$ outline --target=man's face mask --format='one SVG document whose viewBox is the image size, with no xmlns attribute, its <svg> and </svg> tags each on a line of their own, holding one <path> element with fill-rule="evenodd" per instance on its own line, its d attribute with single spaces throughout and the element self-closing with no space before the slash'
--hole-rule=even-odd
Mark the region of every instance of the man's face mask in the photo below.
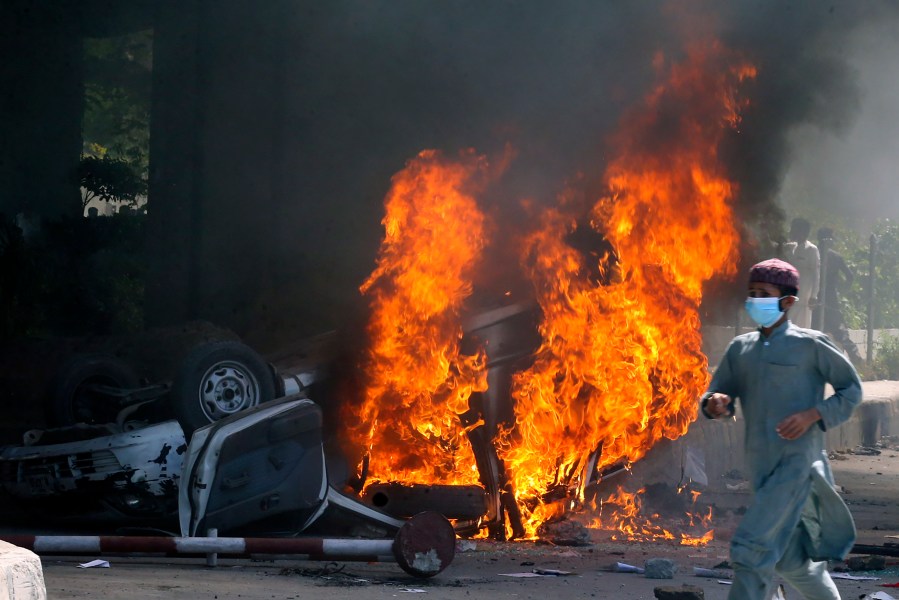
<svg viewBox="0 0 899 600">
<path fill-rule="evenodd" d="M 758 298 L 748 297 L 745 303 L 745 307 L 751 319 L 761 327 L 770 327 L 780 319 L 784 313 L 780 309 L 779 305 L 781 298 L 774 297 Z"/>
</svg>

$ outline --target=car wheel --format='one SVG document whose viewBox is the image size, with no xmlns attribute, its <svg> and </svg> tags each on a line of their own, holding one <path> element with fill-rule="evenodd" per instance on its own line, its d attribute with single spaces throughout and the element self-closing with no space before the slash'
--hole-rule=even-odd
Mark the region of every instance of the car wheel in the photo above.
<svg viewBox="0 0 899 600">
<path fill-rule="evenodd" d="M 200 427 L 273 399 L 275 394 L 274 383 L 270 368 L 256 352 L 242 343 L 231 341 L 220 341 L 202 344 L 194 348 L 183 361 L 174 378 L 171 394 L 172 408 L 187 436 Z"/>
<path fill-rule="evenodd" d="M 100 354 L 86 354 L 75 356 L 62 364 L 54 379 L 47 405 L 47 423 L 52 426 L 62 427 L 80 423 L 102 424 L 114 422 L 121 407 L 116 398 L 97 389 L 99 385 L 123 389 L 139 387 L 140 383 L 137 375 L 127 363 L 112 356 Z"/>
</svg>

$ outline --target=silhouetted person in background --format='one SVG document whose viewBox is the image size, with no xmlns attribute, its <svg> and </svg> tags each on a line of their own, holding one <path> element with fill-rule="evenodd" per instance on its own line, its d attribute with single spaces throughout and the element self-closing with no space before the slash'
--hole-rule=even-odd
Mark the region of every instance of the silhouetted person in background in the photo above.
<svg viewBox="0 0 899 600">
<path fill-rule="evenodd" d="M 856 345 L 851 339 L 846 325 L 840 304 L 840 288 L 851 285 L 855 276 L 843 257 L 833 249 L 834 243 L 834 233 L 832 228 L 823 227 L 817 230 L 818 246 L 821 254 L 821 285 L 815 313 L 815 321 L 819 328 L 833 337 L 843 348 L 856 366 L 863 363 Z"/>
<path fill-rule="evenodd" d="M 798 271 L 803 285 L 799 290 L 797 299 L 790 312 L 791 321 L 799 327 L 812 328 L 812 302 L 818 297 L 819 291 L 820 262 L 819 248 L 808 240 L 811 230 L 811 224 L 805 218 L 796 218 L 792 220 L 789 235 L 790 241 L 783 245 L 781 258 L 795 267 Z"/>
</svg>

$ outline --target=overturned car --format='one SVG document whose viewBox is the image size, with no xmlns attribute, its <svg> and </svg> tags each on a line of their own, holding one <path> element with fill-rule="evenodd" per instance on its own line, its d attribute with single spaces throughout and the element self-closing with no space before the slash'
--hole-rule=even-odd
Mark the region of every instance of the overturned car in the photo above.
<svg viewBox="0 0 899 600">
<path fill-rule="evenodd" d="M 26 432 L 23 443 L 0 449 L 0 488 L 29 512 L 59 518 L 88 516 L 115 524 L 158 528 L 195 537 L 213 528 L 223 534 L 286 535 L 317 531 L 362 536 L 387 534 L 421 511 L 432 510 L 451 520 L 458 535 L 487 534 L 494 538 L 523 537 L 524 528 L 513 491 L 492 439 L 493 432 L 512 417 L 510 382 L 514 373 L 528 364 L 538 341 L 534 327 L 539 316 L 534 306 L 511 305 L 483 313 L 467 325 L 465 342 L 471 346 L 488 345 L 492 350 L 487 366 L 488 392 L 473 395 L 468 414 L 459 415 L 476 459 L 480 485 L 405 484 L 388 481 L 366 481 L 365 471 L 350 476 L 346 457 L 338 455 L 325 442 L 322 407 L 328 412 L 334 373 L 328 370 L 329 353 L 309 352 L 316 360 L 268 364 L 236 340 L 205 341 L 186 354 L 172 381 L 131 387 L 130 380 L 111 377 L 108 358 L 98 362 L 102 369 L 74 371 L 78 385 L 69 385 L 66 403 L 74 416 L 57 427 Z M 596 469 L 599 448 L 586 467 L 591 485 L 613 473 Z M 541 500 L 550 501 L 572 494 L 572 482 L 562 481 Z"/>
<path fill-rule="evenodd" d="M 301 394 L 294 394 L 219 420 L 195 431 L 189 443 L 176 419 L 129 431 L 114 432 L 115 425 L 105 425 L 106 436 L 100 426 L 77 426 L 27 434 L 33 443 L 5 448 L 0 453 L 0 484 L 9 496 L 21 502 L 22 508 L 48 515 L 83 517 L 100 511 L 110 523 L 154 524 L 165 527 L 177 524 L 184 536 L 202 535 L 211 529 L 234 534 L 291 535 L 323 528 L 330 533 L 379 537 L 397 532 L 403 522 L 341 493 L 329 484 L 321 432 L 321 408 Z"/>
</svg>

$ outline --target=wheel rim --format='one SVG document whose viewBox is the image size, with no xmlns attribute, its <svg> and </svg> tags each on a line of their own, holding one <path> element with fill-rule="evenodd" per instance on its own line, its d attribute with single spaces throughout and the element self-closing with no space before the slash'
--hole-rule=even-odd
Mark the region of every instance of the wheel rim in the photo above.
<svg viewBox="0 0 899 600">
<path fill-rule="evenodd" d="M 199 388 L 199 402 L 204 415 L 212 422 L 259 404 L 260 388 L 259 382 L 250 370 L 242 363 L 231 361 L 221 361 L 211 366 L 202 377 Z"/>
</svg>

